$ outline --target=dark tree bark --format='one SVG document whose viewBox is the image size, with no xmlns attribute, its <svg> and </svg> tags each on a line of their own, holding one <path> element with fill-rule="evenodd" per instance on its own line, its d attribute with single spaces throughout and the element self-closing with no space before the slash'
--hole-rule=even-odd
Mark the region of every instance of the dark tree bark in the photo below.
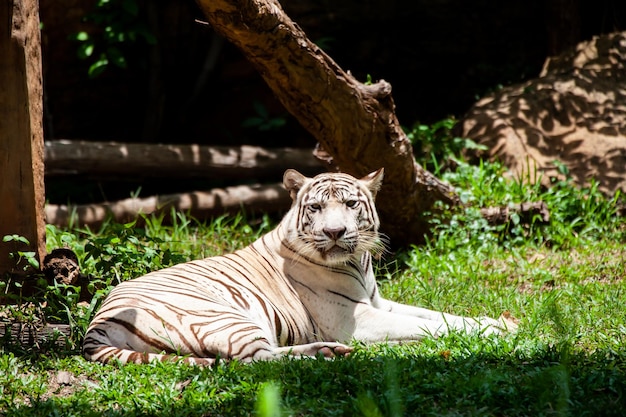
<svg viewBox="0 0 626 417">
<path fill-rule="evenodd" d="M 415 163 L 411 145 L 396 117 L 390 84 L 382 80 L 370 85 L 359 82 L 348 72 L 343 71 L 329 56 L 308 39 L 299 26 L 289 19 L 276 0 L 197 0 L 214 30 L 236 45 L 256 68 L 284 106 L 319 142 L 318 156 L 326 160 L 332 168 L 358 176 L 362 176 L 381 167 L 385 167 L 385 180 L 377 201 L 383 231 L 391 238 L 394 245 L 411 243 L 420 241 L 429 228 L 425 213 L 433 212 L 435 203 L 439 201 L 453 205 L 458 204 L 458 198 L 450 186 L 443 183 Z"/>
</svg>

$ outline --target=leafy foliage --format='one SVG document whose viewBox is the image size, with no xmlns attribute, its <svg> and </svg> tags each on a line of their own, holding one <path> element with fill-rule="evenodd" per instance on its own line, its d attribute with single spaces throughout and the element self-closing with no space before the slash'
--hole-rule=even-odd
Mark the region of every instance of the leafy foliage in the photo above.
<svg viewBox="0 0 626 417">
<path fill-rule="evenodd" d="M 17 265 L 24 263 L 21 261 L 25 261 L 31 267 L 37 269 L 39 268 L 39 263 L 36 258 L 35 252 L 31 251 L 17 251 L 9 254 L 14 260 Z M 29 241 L 25 237 L 14 234 L 10 235 L 3 236 L 2 242 L 15 242 L 24 244 L 29 246 Z"/>
<path fill-rule="evenodd" d="M 145 19 L 140 12 L 140 4 L 138 0 L 97 0 L 93 11 L 86 16 L 84 20 L 92 24 L 94 28 L 93 32 L 82 31 L 77 33 L 72 37 L 79 45 L 77 54 L 79 58 L 90 62 L 88 73 L 89 77 L 96 77 L 112 66 L 123 69 L 128 67 L 131 55 L 136 54 L 137 46 L 152 45 L 156 43 L 156 38 L 151 32 Z"/>
<path fill-rule="evenodd" d="M 541 187 L 540 177 L 536 172 L 520 178 L 507 177 L 504 167 L 498 162 L 481 161 L 476 166 L 465 161 L 462 155 L 464 149 L 474 149 L 478 146 L 470 140 L 453 137 L 451 133 L 456 121 L 452 119 L 445 119 L 430 126 L 417 124 L 409 135 L 416 148 L 428 150 L 432 166 L 442 179 L 455 187 L 464 209 L 433 218 L 434 227 L 437 232 L 431 244 L 436 241 L 445 241 L 447 245 L 467 245 L 469 239 L 478 239 L 481 243 L 495 241 L 505 246 L 533 244 L 537 246 L 566 247 L 582 238 L 600 238 L 610 231 L 615 231 L 618 239 L 623 238 L 624 234 L 621 228 L 623 220 L 618 213 L 623 202 L 623 197 L 619 192 L 611 198 L 604 196 L 598 189 L 598 185 L 592 178 L 590 187 L 580 189 L 568 174 L 567 168 L 556 161 L 564 180 L 554 180 L 550 188 Z M 551 219 L 548 225 L 543 224 L 539 216 L 531 219 L 530 223 L 522 223 L 519 216 L 513 215 L 509 224 L 490 227 L 480 213 L 479 208 L 505 206 L 522 202 L 535 202 L 544 201 L 548 207 Z M 427 155 L 423 151 L 418 161 L 428 165 Z"/>
<path fill-rule="evenodd" d="M 475 143 L 470 139 L 457 137 L 452 134 L 452 130 L 456 123 L 455 118 L 446 118 L 431 125 L 427 125 L 416 122 L 411 129 L 405 129 L 407 135 L 413 146 L 414 153 L 418 162 L 423 164 L 424 168 L 438 175 L 445 171 L 451 159 L 458 158 L 462 151 L 466 149 L 484 149 L 484 147 Z"/>
</svg>

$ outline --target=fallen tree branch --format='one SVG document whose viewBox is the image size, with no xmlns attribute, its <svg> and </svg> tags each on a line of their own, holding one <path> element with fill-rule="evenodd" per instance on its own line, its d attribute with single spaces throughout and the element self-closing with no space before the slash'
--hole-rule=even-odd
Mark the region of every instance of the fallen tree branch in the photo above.
<svg viewBox="0 0 626 417">
<path fill-rule="evenodd" d="M 63 348 L 67 346 L 67 341 L 71 336 L 71 326 L 66 324 L 49 324 L 39 327 L 22 323 L 0 323 L 0 341 L 6 341 L 16 342 L 23 346 L 27 347 L 34 346 L 39 346 L 45 343 L 53 342 L 55 346 Z"/>
<path fill-rule="evenodd" d="M 93 177 L 123 177 L 142 178 L 153 177 L 186 178 L 194 177 L 215 178 L 230 180 L 257 178 L 270 179 L 274 181 L 281 178 L 286 169 L 294 168 L 306 175 L 313 175 L 323 171 L 325 167 L 314 157 L 312 149 L 284 148 L 273 149 L 245 145 L 236 147 L 214 146 L 202 146 L 195 144 L 178 145 L 158 144 L 139 144 L 131 143 L 56 140 L 45 142 L 45 176 L 66 175 L 87 175 Z"/>
<path fill-rule="evenodd" d="M 196 219 L 204 219 L 226 213 L 234 213 L 244 210 L 248 212 L 276 212 L 286 210 L 290 207 L 291 199 L 280 183 L 270 185 L 244 185 L 215 189 L 205 192 L 200 191 L 143 198 L 131 198 L 111 203 L 94 204 L 70 206 L 48 204 L 45 210 L 47 223 L 63 227 L 70 225 L 88 225 L 95 226 L 100 224 L 110 216 L 117 222 L 128 222 L 138 218 L 140 213 L 147 214 L 169 213 L 172 209 L 182 212 L 187 212 Z"/>
<path fill-rule="evenodd" d="M 489 224 L 494 225 L 505 224 L 511 222 L 514 215 L 519 216 L 518 220 L 523 223 L 531 223 L 535 216 L 539 216 L 540 221 L 547 224 L 550 220 L 550 215 L 548 207 L 542 200 L 538 202 L 528 202 L 500 207 L 492 207 L 482 208 L 480 211 L 482 216 L 487 220 Z"/>
</svg>

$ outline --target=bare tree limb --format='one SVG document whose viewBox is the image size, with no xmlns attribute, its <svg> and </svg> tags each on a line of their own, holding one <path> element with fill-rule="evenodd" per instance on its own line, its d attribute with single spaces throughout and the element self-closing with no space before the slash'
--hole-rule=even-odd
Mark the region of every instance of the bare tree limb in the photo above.
<svg viewBox="0 0 626 417">
<path fill-rule="evenodd" d="M 489 224 L 496 225 L 510 223 L 513 215 L 519 216 L 519 221 L 530 224 L 534 216 L 539 216 L 539 220 L 543 223 L 548 223 L 550 220 L 550 215 L 549 210 L 545 202 L 540 201 L 538 202 L 528 202 L 500 207 L 489 207 L 480 209 L 481 215 L 486 219 Z"/>
<path fill-rule="evenodd" d="M 398 244 L 420 241 L 429 229 L 426 213 L 435 211 L 435 203 L 440 201 L 455 206 L 459 201 L 453 189 L 416 164 L 410 142 L 404 133 L 396 117 L 390 84 L 382 80 L 371 85 L 365 85 L 343 70 L 327 55 L 306 37 L 305 33 L 285 14 L 277 0 L 197 0 L 213 29 L 236 45 L 257 69 L 282 103 L 318 141 L 333 167 L 357 176 L 362 176 L 380 167 L 385 167 L 385 180 L 383 188 L 379 194 L 377 204 L 385 232 Z"/>
<path fill-rule="evenodd" d="M 196 144 L 178 145 L 55 140 L 45 142 L 45 168 L 47 176 L 75 174 L 92 176 L 145 178 L 154 177 L 185 178 L 196 177 L 233 180 L 237 179 L 264 178 L 276 181 L 281 178 L 286 168 L 294 168 L 309 176 L 324 171 L 323 165 L 314 157 L 311 149 L 283 148 L 272 149 L 253 146 L 226 147 L 222 146 L 201 146 Z"/>
<path fill-rule="evenodd" d="M 109 216 L 119 222 L 127 222 L 137 219 L 140 213 L 149 214 L 168 213 L 172 208 L 177 211 L 188 212 L 197 219 L 202 219 L 226 213 L 235 213 L 244 210 L 251 212 L 275 212 L 285 210 L 289 208 L 291 201 L 287 193 L 279 183 L 270 185 L 243 185 L 216 189 L 206 192 L 198 191 L 190 193 L 175 194 L 142 198 L 131 198 L 112 203 L 81 205 L 71 206 L 50 204 L 46 206 L 46 219 L 48 223 L 63 227 L 71 224 L 76 225 L 99 225 Z"/>
<path fill-rule="evenodd" d="M 52 341 L 57 347 L 65 347 L 67 339 L 71 338 L 71 326 L 66 324 L 50 324 L 39 327 L 22 323 L 0 323 L 0 340 L 4 340 L 8 339 L 18 343 L 22 346 L 37 346 Z"/>
</svg>

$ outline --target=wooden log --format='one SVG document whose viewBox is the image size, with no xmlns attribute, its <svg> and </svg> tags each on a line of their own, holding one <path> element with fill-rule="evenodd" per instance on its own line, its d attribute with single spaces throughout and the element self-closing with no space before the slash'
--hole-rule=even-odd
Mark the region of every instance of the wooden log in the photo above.
<svg viewBox="0 0 626 417">
<path fill-rule="evenodd" d="M 496 225 L 505 224 L 511 222 L 515 215 L 517 217 L 518 221 L 526 224 L 530 224 L 536 216 L 541 223 L 549 223 L 550 219 L 550 214 L 546 203 L 542 201 L 537 202 L 526 202 L 518 204 L 514 204 L 506 206 L 481 208 L 481 214 L 487 221 L 490 225 Z"/>
<path fill-rule="evenodd" d="M 44 195 L 42 77 L 38 0 L 9 0 L 0 6 L 0 203 L 0 275 L 6 272 L 14 272 L 15 268 L 21 269 L 23 265 L 17 266 L 9 254 L 19 251 L 32 251 L 40 263 L 45 254 Z M 2 242 L 2 236 L 15 234 L 19 235 L 29 240 L 29 244 L 14 241 Z"/>
<path fill-rule="evenodd" d="M 39 326 L 21 323 L 0 323 L 0 341 L 10 340 L 12 342 L 16 342 L 25 347 L 39 346 L 45 343 L 53 342 L 55 346 L 62 347 L 67 347 L 67 341 L 71 336 L 71 326 L 66 324 L 50 324 Z"/>
<path fill-rule="evenodd" d="M 195 144 L 180 145 L 74 141 L 66 140 L 55 140 L 45 142 L 46 175 L 87 175 L 91 177 L 121 178 L 126 177 L 138 178 L 158 177 L 181 178 L 199 177 L 231 180 L 257 178 L 265 178 L 274 181 L 281 178 L 286 168 L 294 168 L 309 176 L 324 171 L 324 166 L 314 157 L 312 149 L 283 148 L 272 149 L 246 145 L 237 147 L 213 146 L 202 146 Z"/>
<path fill-rule="evenodd" d="M 112 203 L 81 205 L 71 206 L 50 204 L 46 206 L 46 216 L 47 222 L 58 226 L 79 225 L 100 225 L 109 215 L 117 222 L 127 222 L 137 219 L 140 213 L 149 214 L 168 213 L 173 207 L 176 211 L 189 212 L 194 218 L 203 219 L 227 213 L 235 213 L 244 210 L 250 212 L 274 212 L 286 210 L 290 207 L 291 199 L 280 183 L 270 185 L 243 185 L 216 189 L 206 192 L 198 191 L 190 193 L 175 194 L 142 198 L 131 198 Z"/>
</svg>

